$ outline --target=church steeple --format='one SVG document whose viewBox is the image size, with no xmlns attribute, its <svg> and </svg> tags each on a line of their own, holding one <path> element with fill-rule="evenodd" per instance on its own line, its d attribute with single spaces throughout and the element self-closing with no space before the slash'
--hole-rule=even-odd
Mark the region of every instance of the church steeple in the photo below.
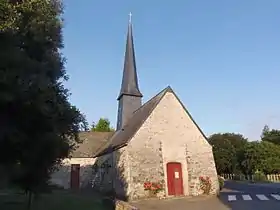
<svg viewBox="0 0 280 210">
<path fill-rule="evenodd" d="M 133 36 L 132 29 L 131 14 L 130 12 L 130 17 L 128 27 L 125 56 L 123 74 L 122 83 L 120 93 L 118 99 L 119 100 L 122 96 L 123 95 L 128 95 L 142 97 L 142 95 L 139 89 L 137 73 L 136 66 L 135 54 L 134 49 Z"/>
<path fill-rule="evenodd" d="M 118 116 L 117 123 L 117 129 L 119 129 L 126 123 L 127 119 L 131 117 L 132 113 L 141 106 L 141 99 L 143 96 L 139 89 L 137 73 L 136 66 L 136 62 L 134 48 L 132 28 L 131 14 L 130 12 L 130 17 L 128 25 L 128 30 L 127 34 L 126 47 L 124 62 L 124 66 L 123 73 L 121 88 L 119 95 L 117 99 L 119 102 Z"/>
</svg>

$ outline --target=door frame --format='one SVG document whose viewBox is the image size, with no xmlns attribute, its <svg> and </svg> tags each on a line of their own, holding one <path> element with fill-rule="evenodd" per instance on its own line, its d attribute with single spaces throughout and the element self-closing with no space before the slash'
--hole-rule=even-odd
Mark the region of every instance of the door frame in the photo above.
<svg viewBox="0 0 280 210">
<path fill-rule="evenodd" d="M 71 164 L 70 179 L 70 189 L 72 189 L 76 190 L 80 188 L 80 164 Z M 73 174 L 75 174 L 75 178 L 73 176 Z M 78 179 L 78 180 L 73 181 L 75 180 L 73 179 Z M 75 167 L 75 171 L 74 169 Z M 79 183 L 76 183 L 77 182 Z"/>
<path fill-rule="evenodd" d="M 184 186 L 183 178 L 182 163 L 178 162 L 169 162 L 166 164 L 167 178 L 167 192 L 168 196 L 180 196 L 184 195 Z M 179 166 L 179 175 L 180 189 L 181 193 L 180 194 L 176 194 L 176 192 L 174 184 L 175 177 L 174 170 L 172 167 L 172 165 L 176 165 Z M 172 178 L 170 174 L 171 173 L 170 170 L 172 170 Z M 173 185 L 172 183 L 173 181 Z"/>
</svg>

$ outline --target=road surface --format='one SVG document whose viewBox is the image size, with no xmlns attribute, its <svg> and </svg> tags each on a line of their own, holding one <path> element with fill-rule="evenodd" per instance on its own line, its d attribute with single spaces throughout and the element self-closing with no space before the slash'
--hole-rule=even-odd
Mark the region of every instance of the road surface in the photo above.
<svg viewBox="0 0 280 210">
<path fill-rule="evenodd" d="M 132 204 L 142 210 L 280 210 L 280 183 L 270 184 L 253 184 L 237 182 L 228 181 L 225 183 L 225 187 L 218 197 L 205 197 L 201 196 L 189 198 L 182 198 L 162 200 L 146 200 L 137 202 Z"/>
<path fill-rule="evenodd" d="M 232 210 L 280 210 L 280 183 L 253 184 L 238 182 L 227 181 L 225 185 L 225 189 L 221 193 L 219 197 L 220 201 Z"/>
</svg>

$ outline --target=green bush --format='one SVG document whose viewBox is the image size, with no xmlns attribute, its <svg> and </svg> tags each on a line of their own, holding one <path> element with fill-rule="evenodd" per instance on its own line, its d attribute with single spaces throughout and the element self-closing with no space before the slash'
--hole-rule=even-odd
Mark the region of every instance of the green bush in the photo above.
<svg viewBox="0 0 280 210">
<path fill-rule="evenodd" d="M 224 186 L 224 178 L 220 176 L 218 176 L 219 186 L 220 190 L 222 190 Z"/>
<path fill-rule="evenodd" d="M 266 175 L 261 171 L 259 171 L 257 170 L 254 174 L 253 178 L 254 176 L 254 180 L 252 180 L 257 182 L 260 181 L 267 181 Z"/>
</svg>

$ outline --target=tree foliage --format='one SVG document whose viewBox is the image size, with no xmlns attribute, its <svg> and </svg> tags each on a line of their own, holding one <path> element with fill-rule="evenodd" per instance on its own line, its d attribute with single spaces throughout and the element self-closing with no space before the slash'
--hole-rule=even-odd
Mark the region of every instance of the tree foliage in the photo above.
<svg viewBox="0 0 280 210">
<path fill-rule="evenodd" d="M 280 145 L 280 130 L 272 129 L 271 129 L 266 125 L 263 129 L 261 136 L 261 140 L 264 141 L 270 142 L 273 143 Z"/>
<path fill-rule="evenodd" d="M 244 159 L 242 162 L 242 164 L 246 170 L 247 175 L 248 174 L 252 174 L 256 171 L 261 171 L 267 174 L 274 173 L 280 169 L 280 148 L 279 146 L 269 142 L 263 141 L 259 142 L 255 141 L 257 142 L 251 142 L 245 146 L 244 151 Z"/>
<path fill-rule="evenodd" d="M 96 125 L 94 124 L 96 123 L 92 123 L 92 126 L 91 131 L 100 132 L 108 132 L 113 131 L 115 130 L 111 127 L 110 122 L 107 118 L 100 118 Z"/>
<path fill-rule="evenodd" d="M 275 129 L 270 130 L 268 126 L 265 126 L 262 132 L 261 141 L 249 141 L 244 137 L 241 134 L 223 133 L 214 134 L 209 137 L 209 142 L 213 147 L 213 151 L 218 173 L 221 174 L 229 173 L 234 174 L 242 173 L 245 174 L 253 174 L 257 171 L 266 174 L 275 173 L 280 171 L 280 147 L 278 139 L 278 135 L 280 131 Z"/>
<path fill-rule="evenodd" d="M 29 20 L 29 26 L 38 26 L 42 27 L 43 24 L 53 24 L 56 26 L 60 26 L 61 22 L 62 6 L 61 1 L 57 0 L 0 0 L 0 12 L 1 10 L 0 17 L 1 18 L 0 31 L 3 32 L 11 31 L 24 32 L 21 30 L 25 27 L 28 31 L 30 28 L 23 25 Z"/>
<path fill-rule="evenodd" d="M 209 143 L 213 146 L 213 150 L 214 156 L 216 162 L 217 168 L 218 173 L 229 173 L 236 172 L 241 170 L 240 162 L 240 158 L 241 160 L 243 154 L 242 150 L 247 142 L 246 138 L 239 134 L 231 133 L 217 133 L 219 134 L 214 134 L 209 137 Z"/>
<path fill-rule="evenodd" d="M 62 16 L 63 8 L 59 0 L 28 0 L 16 1 L 0 0 L 0 9 L 1 18 L 0 27 L 0 113 L 1 117 L 0 142 L 0 165 L 5 168 L 12 182 L 23 189 L 32 192 L 38 192 L 47 182 L 50 175 L 63 158 L 67 157 L 69 153 L 79 141 L 78 133 L 82 125 L 86 125 L 85 118 L 76 107 L 70 104 L 68 100 L 69 92 L 64 88 L 63 83 L 67 78 L 64 66 L 64 59 L 61 52 L 63 46 L 62 37 Z"/>
</svg>

